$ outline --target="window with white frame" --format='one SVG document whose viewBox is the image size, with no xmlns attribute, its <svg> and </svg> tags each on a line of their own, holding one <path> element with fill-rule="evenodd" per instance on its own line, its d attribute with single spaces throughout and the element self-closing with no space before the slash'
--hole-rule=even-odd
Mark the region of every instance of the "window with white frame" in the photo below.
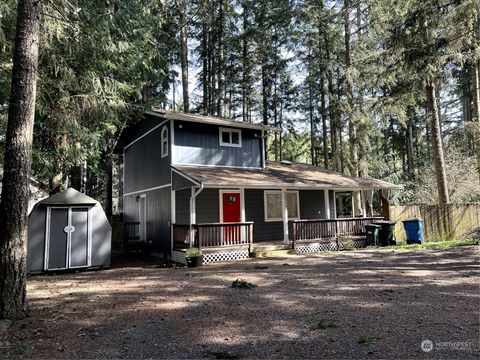
<svg viewBox="0 0 480 360">
<path fill-rule="evenodd" d="M 163 158 L 167 156 L 168 156 L 169 146 L 168 140 L 169 142 L 168 135 L 168 130 L 167 126 L 165 126 L 162 128 L 161 135 L 161 157 Z"/>
<path fill-rule="evenodd" d="M 264 191 L 265 221 L 282 221 L 282 191 Z M 288 217 L 290 220 L 299 219 L 299 195 L 298 191 L 286 191 L 286 200 L 288 212 Z"/>
<path fill-rule="evenodd" d="M 237 129 L 221 128 L 219 130 L 219 136 L 220 146 L 241 147 L 242 145 L 241 134 L 241 130 Z"/>
</svg>

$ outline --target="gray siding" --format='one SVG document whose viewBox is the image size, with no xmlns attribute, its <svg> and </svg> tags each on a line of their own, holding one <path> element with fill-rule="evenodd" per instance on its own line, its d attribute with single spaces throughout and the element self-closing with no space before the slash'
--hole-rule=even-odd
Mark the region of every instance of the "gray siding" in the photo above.
<svg viewBox="0 0 480 360">
<path fill-rule="evenodd" d="M 206 124 L 199 124 L 191 122 L 187 122 L 175 121 L 173 155 L 174 163 L 181 164 L 198 164 L 228 166 L 251 167 L 261 167 L 262 163 L 261 158 L 261 131 L 249 129 L 241 129 L 242 135 L 242 147 L 230 147 L 220 146 L 219 139 L 219 126 Z"/>
<path fill-rule="evenodd" d="M 124 164 L 124 194 L 141 190 L 152 188 L 170 183 L 171 179 L 171 171 L 170 167 L 171 161 L 171 148 L 168 156 L 161 158 L 161 144 L 160 137 L 163 126 L 156 129 L 141 139 L 125 149 Z M 170 128 L 169 121 L 165 125 Z"/>
<path fill-rule="evenodd" d="M 173 190 L 175 190 L 189 188 L 196 185 L 197 184 L 195 184 L 184 177 L 173 171 L 172 172 L 172 186 Z"/>
<path fill-rule="evenodd" d="M 300 216 L 301 219 L 326 219 L 325 205 L 324 200 L 324 190 L 299 190 Z"/>
<path fill-rule="evenodd" d="M 153 251 L 165 254 L 169 254 L 171 249 L 170 224 L 171 216 L 171 205 L 170 201 L 171 197 L 171 187 L 146 192 L 147 210 L 147 225 L 146 223 L 147 240 L 152 242 L 152 249 Z M 124 196 L 124 203 L 125 211 L 124 215 L 125 221 L 138 221 L 138 204 L 136 200 L 136 195 Z"/>
<path fill-rule="evenodd" d="M 175 201 L 176 199 L 175 209 L 176 217 L 175 222 L 178 224 L 189 224 L 190 220 L 190 205 L 191 189 L 176 190 L 175 194 Z"/>
<path fill-rule="evenodd" d="M 196 198 L 196 223 L 214 223 L 219 222 L 219 189 L 204 189 Z"/>
<path fill-rule="evenodd" d="M 28 222 L 28 239 L 27 262 L 27 268 L 29 272 L 38 272 L 43 271 L 44 265 L 45 236 L 46 226 L 46 207 L 37 204 L 31 211 Z"/>
<path fill-rule="evenodd" d="M 283 221 L 273 222 L 264 222 L 264 194 L 262 189 L 245 189 L 245 213 L 246 221 L 254 221 L 254 241 L 281 240 L 284 238 L 283 231 Z"/>
</svg>

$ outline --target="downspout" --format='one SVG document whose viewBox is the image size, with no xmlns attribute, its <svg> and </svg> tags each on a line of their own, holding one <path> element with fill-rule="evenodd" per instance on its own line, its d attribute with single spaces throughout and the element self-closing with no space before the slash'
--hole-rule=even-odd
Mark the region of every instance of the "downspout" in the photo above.
<svg viewBox="0 0 480 360">
<path fill-rule="evenodd" d="M 199 189 L 195 191 L 193 187 L 192 188 L 192 194 L 190 198 L 190 222 L 189 227 L 190 241 L 190 247 L 193 247 L 194 243 L 194 238 L 195 238 L 193 229 L 193 225 L 196 221 L 196 207 L 195 200 L 198 195 L 203 191 L 204 187 L 203 183 L 200 183 L 200 185 Z"/>
</svg>

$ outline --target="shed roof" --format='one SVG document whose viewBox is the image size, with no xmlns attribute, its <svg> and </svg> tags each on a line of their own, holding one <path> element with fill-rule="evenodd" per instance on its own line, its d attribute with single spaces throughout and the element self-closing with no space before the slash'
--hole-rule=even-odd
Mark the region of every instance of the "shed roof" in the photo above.
<svg viewBox="0 0 480 360">
<path fill-rule="evenodd" d="M 96 200 L 78 191 L 73 188 L 68 188 L 68 189 L 53 195 L 39 202 L 39 204 L 52 205 L 93 205 L 99 203 Z"/>
<path fill-rule="evenodd" d="M 224 118 L 189 113 L 177 112 L 169 111 L 161 109 L 153 109 L 152 111 L 148 111 L 145 113 L 155 116 L 161 117 L 165 119 L 169 119 L 202 123 L 224 126 L 247 128 L 259 130 L 265 130 L 277 132 L 281 132 L 281 129 L 274 127 L 263 125 L 265 124 L 237 121 L 233 120 Z"/>
<path fill-rule="evenodd" d="M 286 163 L 267 161 L 265 169 L 255 169 L 223 167 L 196 166 L 182 165 L 171 166 L 184 175 L 188 179 L 208 187 L 229 187 L 276 188 L 312 188 L 346 190 L 391 189 L 402 189 L 404 186 L 394 184 L 380 180 L 369 178 L 352 177 L 341 173 L 322 169 L 310 165 L 291 163 Z"/>
</svg>

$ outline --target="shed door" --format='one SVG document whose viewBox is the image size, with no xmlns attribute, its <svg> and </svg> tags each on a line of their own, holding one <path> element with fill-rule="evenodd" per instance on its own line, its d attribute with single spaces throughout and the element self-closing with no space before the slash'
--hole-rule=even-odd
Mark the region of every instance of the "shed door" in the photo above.
<svg viewBox="0 0 480 360">
<path fill-rule="evenodd" d="M 50 213 L 49 224 L 46 225 L 49 226 L 49 236 L 47 237 L 48 249 L 47 270 L 63 269 L 67 268 L 68 235 L 68 232 L 64 231 L 68 224 L 68 218 L 69 208 L 51 208 Z"/>
<path fill-rule="evenodd" d="M 45 266 L 45 270 L 55 270 L 71 268 L 86 267 L 91 265 L 90 256 L 90 231 L 91 224 L 88 207 L 52 207 L 48 209 L 49 215 L 47 219 L 47 232 L 46 245 L 47 249 L 46 253 Z"/>
<path fill-rule="evenodd" d="M 72 208 L 71 211 L 70 254 L 70 268 L 77 267 L 84 267 L 89 265 L 88 260 L 88 215 L 88 208 Z"/>
</svg>

